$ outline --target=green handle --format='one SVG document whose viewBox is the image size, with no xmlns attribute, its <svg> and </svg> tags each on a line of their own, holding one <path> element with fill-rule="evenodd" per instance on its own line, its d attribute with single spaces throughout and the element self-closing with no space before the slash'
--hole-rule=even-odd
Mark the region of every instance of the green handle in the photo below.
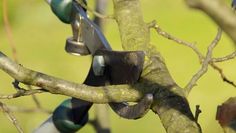
<svg viewBox="0 0 236 133">
<path fill-rule="evenodd" d="M 71 23 L 72 6 L 72 0 L 51 0 L 51 1 L 50 5 L 53 12 L 62 22 L 69 24 Z"/>
<path fill-rule="evenodd" d="M 67 99 L 69 100 L 66 100 L 58 106 L 54 112 L 53 113 L 53 117 L 52 115 L 53 122 L 56 127 L 60 132 L 65 133 L 73 133 L 79 130 L 80 129 L 87 123 L 88 119 L 88 113 L 86 109 L 84 112 L 84 108 L 88 108 L 85 106 L 84 107 L 82 102 L 81 107 L 79 101 L 77 107 L 74 108 L 72 104 L 74 104 L 73 103 L 72 99 Z M 82 114 L 80 113 L 84 114 L 79 117 L 80 118 L 75 118 L 75 113 Z M 77 122 L 74 120 L 78 119 Z"/>
</svg>

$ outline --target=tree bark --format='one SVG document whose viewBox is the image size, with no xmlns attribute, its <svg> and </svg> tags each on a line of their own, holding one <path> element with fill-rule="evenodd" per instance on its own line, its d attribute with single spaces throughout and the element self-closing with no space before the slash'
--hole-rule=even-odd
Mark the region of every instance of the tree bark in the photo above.
<svg viewBox="0 0 236 133">
<path fill-rule="evenodd" d="M 185 98 L 185 94 L 182 88 L 178 87 L 170 75 L 163 60 L 161 56 L 154 46 L 150 44 L 150 32 L 147 24 L 144 22 L 142 14 L 139 0 L 113 0 L 114 5 L 115 17 L 118 24 L 121 38 L 122 44 L 124 50 L 141 50 L 145 52 L 146 56 L 145 64 L 144 68 L 140 82 L 147 87 L 143 89 L 153 88 L 153 92 L 155 100 L 152 107 L 152 110 L 159 115 L 160 118 L 164 127 L 168 133 L 178 132 L 181 133 L 196 133 L 201 132 L 201 128 L 195 121 L 190 109 L 187 99 Z"/>
</svg>

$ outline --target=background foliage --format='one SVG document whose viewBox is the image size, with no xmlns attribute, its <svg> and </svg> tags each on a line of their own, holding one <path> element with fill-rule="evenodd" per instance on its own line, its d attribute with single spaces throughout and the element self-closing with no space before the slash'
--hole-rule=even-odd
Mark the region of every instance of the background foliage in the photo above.
<svg viewBox="0 0 236 133">
<path fill-rule="evenodd" d="M 67 54 L 64 50 L 65 39 L 71 35 L 71 31 L 70 26 L 62 23 L 54 16 L 46 3 L 42 0 L 8 0 L 8 5 L 10 22 L 12 26 L 14 39 L 16 46 L 19 60 L 25 67 L 76 82 L 82 83 L 86 75 L 90 65 L 91 60 L 90 56 L 82 57 L 78 57 Z M 200 48 L 201 52 L 205 53 L 207 46 L 211 41 L 216 33 L 217 29 L 216 25 L 206 16 L 200 12 L 188 9 L 183 0 L 157 0 L 153 1 L 147 0 L 141 0 L 144 16 L 146 22 L 156 19 L 158 23 L 164 30 L 188 41 L 197 43 L 197 47 Z M 199 121 L 205 133 L 212 132 L 217 133 L 222 131 L 217 121 L 215 121 L 216 107 L 230 97 L 236 95 L 236 89 L 229 85 L 224 83 L 217 72 L 210 68 L 207 75 L 202 77 L 188 98 L 191 106 L 192 111 L 195 111 L 195 105 L 199 103 L 203 112 L 200 116 Z M 200 67 L 197 56 L 188 48 L 174 43 L 158 35 L 153 30 L 152 35 L 152 42 L 161 53 L 165 60 L 170 72 L 177 83 L 181 86 L 185 86 L 192 76 Z M 136 121 L 123 119 L 117 116 L 110 110 L 112 131 L 116 133 L 120 132 L 124 133 L 129 132 L 164 132 L 163 127 L 155 115 L 151 112 L 143 118 Z M 21 125 L 26 132 L 30 132 L 48 117 L 48 114 L 38 113 L 15 113 Z M 119 34 L 116 23 L 112 20 L 107 20 L 106 25 L 105 34 L 113 48 L 117 50 L 121 50 Z M 39 94 L 38 97 L 44 107 L 53 110 L 61 101 L 68 97 L 48 94 Z M 224 35 L 219 45 L 215 50 L 213 57 L 223 56 L 236 50 L 229 38 Z M 0 94 L 4 94 L 14 92 L 11 82 L 14 80 L 0 70 Z M 11 51 L 7 41 L 5 32 L 2 26 L 2 11 L 0 11 L 0 50 L 11 57 Z M 236 81 L 236 60 L 231 61 L 218 64 L 223 68 L 226 75 L 232 80 Z M 15 105 L 23 107 L 35 107 L 31 97 L 22 97 L 17 99 L 2 101 L 10 105 Z M 9 132 L 16 132 L 16 130 L 4 115 L 0 114 L 0 131 Z M 79 132 L 84 133 L 94 132 L 91 126 L 87 125 Z M 110 0 L 108 13 L 111 14 L 113 6 Z M 89 0 L 89 6 L 94 6 L 93 1 Z M 93 110 L 90 110 L 91 117 L 93 117 Z M 0 2 L 0 10 L 2 6 Z"/>
</svg>

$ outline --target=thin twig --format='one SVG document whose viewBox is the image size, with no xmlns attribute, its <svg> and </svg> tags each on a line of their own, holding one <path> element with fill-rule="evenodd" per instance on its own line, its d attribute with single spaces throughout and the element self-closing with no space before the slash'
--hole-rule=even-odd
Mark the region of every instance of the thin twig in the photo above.
<svg viewBox="0 0 236 133">
<path fill-rule="evenodd" d="M 36 96 L 34 94 L 38 93 L 42 93 L 43 91 L 46 92 L 46 91 L 45 89 L 41 89 L 33 90 L 31 86 L 29 85 L 27 85 L 27 88 L 30 90 L 28 91 L 25 89 L 20 87 L 19 85 L 19 81 L 16 80 L 12 83 L 14 87 L 17 91 L 17 93 L 10 95 L 8 95 L 8 99 L 12 98 L 16 98 L 22 96 L 26 96 L 31 95 L 33 100 L 38 108 L 42 108 L 40 103 Z M 1 96 L 0 98 L 1 100 Z"/>
<path fill-rule="evenodd" d="M 236 87 L 236 84 L 232 81 L 230 80 L 224 75 L 223 70 L 214 64 L 212 63 L 211 65 L 214 69 L 218 71 L 221 76 L 221 77 L 223 80 L 225 82 L 233 86 L 234 87 Z"/>
<path fill-rule="evenodd" d="M 177 38 L 161 29 L 162 28 L 158 25 L 157 25 L 155 21 L 154 21 L 150 23 L 149 26 L 150 28 L 154 28 L 158 34 L 164 37 L 177 43 L 177 44 L 181 44 L 190 48 L 197 54 L 200 60 L 200 61 L 204 58 L 201 53 L 195 45 L 194 43 L 191 43 Z"/>
<path fill-rule="evenodd" d="M 103 19 L 114 19 L 114 15 L 104 15 L 98 12 L 97 12 L 86 5 L 80 0 L 76 0 L 81 6 L 89 11 L 96 16 Z"/>
<path fill-rule="evenodd" d="M 232 11 L 229 7 L 228 3 L 224 1 L 220 0 L 185 0 L 186 3 L 189 7 L 194 8 L 200 10 L 204 13 L 210 18 L 220 27 L 221 27 L 224 32 L 233 40 L 234 44 L 236 44 L 236 21 L 235 12 Z"/>
<path fill-rule="evenodd" d="M 8 104 L 8 108 L 13 112 L 28 113 L 38 113 L 36 112 L 50 114 L 52 113 L 52 111 L 47 109 L 41 108 L 30 108 L 19 106 L 9 106 Z"/>
<path fill-rule="evenodd" d="M 215 62 L 221 62 L 230 60 L 235 58 L 236 56 L 236 51 L 224 57 L 217 58 L 213 58 L 212 61 Z"/>
<path fill-rule="evenodd" d="M 7 4 L 7 0 L 3 0 L 2 3 L 3 9 L 2 7 L 3 19 L 4 29 L 5 29 L 9 43 L 10 46 L 12 50 L 13 58 L 16 62 L 18 62 L 17 55 L 16 47 L 13 37 L 12 32 L 9 21 L 8 16 Z"/>
<path fill-rule="evenodd" d="M 36 105 L 37 108 L 41 109 L 42 107 L 40 102 L 36 96 L 35 93 L 33 94 L 31 94 L 33 100 Z M 27 88 L 31 91 L 33 91 L 32 87 L 29 85 L 27 85 Z M 45 91 L 45 90 L 44 89 L 44 91 Z"/>
<path fill-rule="evenodd" d="M 21 90 L 16 92 L 16 93 L 8 95 L 0 95 L 0 99 L 11 99 L 20 97 L 25 96 L 29 96 L 30 95 L 42 93 L 47 92 L 47 91 L 43 89 L 39 89 L 27 90 L 22 90 L 24 89 Z"/>
<path fill-rule="evenodd" d="M 8 42 L 9 40 L 9 44 L 12 50 L 13 58 L 15 62 L 18 62 L 18 58 L 17 53 L 15 41 L 14 41 L 11 28 L 8 17 L 7 2 L 7 0 L 3 0 L 3 10 L 2 8 L 3 12 L 4 28 L 5 28 L 7 35 L 8 40 L 7 38 Z M 35 103 L 38 108 L 42 108 L 41 107 L 40 103 L 36 96 L 32 94 L 32 97 Z M 31 88 L 32 87 L 28 86 L 28 89 L 31 90 Z M 15 88 L 17 88 L 17 87 L 15 85 Z M 22 88 L 18 88 L 19 90 L 20 89 Z"/>
<path fill-rule="evenodd" d="M 0 107 L 5 114 L 8 118 L 14 125 L 19 133 L 23 133 L 23 131 L 20 125 L 19 124 L 19 123 L 13 114 L 10 110 L 4 103 L 0 102 Z"/>
<path fill-rule="evenodd" d="M 170 34 L 162 30 L 156 23 L 156 21 L 154 21 L 148 24 L 150 28 L 154 28 L 157 32 L 158 34 L 162 36 L 179 44 L 181 44 L 190 48 L 198 55 L 201 65 L 203 61 L 205 57 L 204 57 L 195 45 L 194 43 L 187 42 L 177 38 Z M 232 59 L 234 59 L 236 56 L 236 52 L 234 52 L 224 57 L 218 58 L 212 58 L 211 62 L 210 63 L 211 67 L 215 69 L 217 71 L 218 71 L 221 76 L 222 80 L 226 82 L 227 83 L 228 83 L 234 87 L 236 87 L 234 83 L 226 77 L 222 70 L 215 64 L 213 63 L 217 62 L 221 62 L 226 61 Z"/>
<path fill-rule="evenodd" d="M 215 38 L 209 46 L 208 49 L 206 56 L 202 64 L 202 66 L 200 70 L 194 75 L 190 81 L 186 86 L 185 88 L 186 92 L 186 94 L 189 94 L 192 89 L 196 84 L 197 81 L 206 73 L 208 68 L 208 64 L 209 64 L 212 58 L 212 54 L 213 50 L 218 43 L 220 39 L 222 34 L 222 31 L 219 27 L 217 34 Z"/>
<path fill-rule="evenodd" d="M 201 112 L 202 114 L 201 108 L 200 110 L 200 105 L 196 105 L 195 117 L 195 121 L 198 122 L 198 119 Z"/>
</svg>

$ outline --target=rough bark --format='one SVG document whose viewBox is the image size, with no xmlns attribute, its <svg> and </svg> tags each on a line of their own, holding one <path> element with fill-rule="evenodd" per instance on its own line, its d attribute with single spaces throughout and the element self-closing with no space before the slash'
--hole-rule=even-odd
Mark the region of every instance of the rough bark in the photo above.
<svg viewBox="0 0 236 133">
<path fill-rule="evenodd" d="M 146 85 L 145 89 L 149 87 L 153 88 L 154 100 L 155 100 L 152 107 L 152 110 L 159 115 L 163 125 L 168 133 L 178 132 L 185 133 L 192 133 L 201 132 L 201 130 L 197 123 L 195 122 L 184 93 L 182 89 L 176 85 L 174 81 L 171 77 L 161 56 L 157 50 L 150 43 L 150 33 L 148 27 L 148 25 L 144 22 L 142 14 L 139 0 L 113 0 L 114 5 L 115 17 L 118 24 L 121 37 L 122 45 L 125 50 L 141 50 L 145 51 L 146 57 L 144 69 L 140 82 Z"/>
</svg>

